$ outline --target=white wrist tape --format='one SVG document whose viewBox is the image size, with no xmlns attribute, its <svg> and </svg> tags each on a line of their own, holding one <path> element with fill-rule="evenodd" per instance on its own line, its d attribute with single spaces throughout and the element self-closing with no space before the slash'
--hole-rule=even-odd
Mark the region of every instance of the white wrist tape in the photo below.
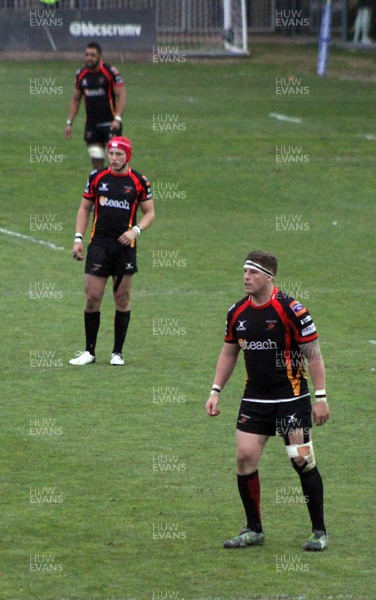
<svg viewBox="0 0 376 600">
<path fill-rule="evenodd" d="M 222 389 L 222 387 L 220 385 L 214 384 L 213 383 L 212 388 L 210 395 L 214 394 L 219 395 Z"/>
<path fill-rule="evenodd" d="M 326 395 L 326 390 L 324 389 L 317 389 L 319 390 L 315 390 L 315 402 L 327 402 Z"/>
</svg>

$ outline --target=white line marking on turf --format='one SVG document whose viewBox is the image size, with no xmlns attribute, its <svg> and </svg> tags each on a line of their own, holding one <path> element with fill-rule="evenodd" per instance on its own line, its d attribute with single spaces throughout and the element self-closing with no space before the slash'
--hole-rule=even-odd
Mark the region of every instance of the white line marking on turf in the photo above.
<svg viewBox="0 0 376 600">
<path fill-rule="evenodd" d="M 47 241 L 43 240 L 39 240 L 33 237 L 29 236 L 0 227 L 0 233 L 2 233 L 14 237 L 27 240 L 32 242 L 35 243 L 43 245 L 56 250 L 64 250 L 64 247 L 58 246 L 52 242 Z"/>
<path fill-rule="evenodd" d="M 376 135 L 372 134 L 359 134 L 356 136 L 370 141 L 376 141 Z"/>
<path fill-rule="evenodd" d="M 290 117 L 282 114 L 276 113 L 269 113 L 269 116 L 278 120 L 283 121 L 291 122 L 296 123 L 302 123 L 302 119 L 300 118 L 294 117 Z"/>
</svg>

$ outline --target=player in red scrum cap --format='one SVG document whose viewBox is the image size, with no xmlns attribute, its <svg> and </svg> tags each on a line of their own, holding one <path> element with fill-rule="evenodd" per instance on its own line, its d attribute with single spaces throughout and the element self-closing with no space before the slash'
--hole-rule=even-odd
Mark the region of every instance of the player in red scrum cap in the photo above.
<svg viewBox="0 0 376 600">
<path fill-rule="evenodd" d="M 132 144 L 129 139 L 122 136 L 115 136 L 111 138 L 107 144 L 107 153 L 110 153 L 111 150 L 118 149 L 124 152 L 126 157 L 126 161 L 124 165 L 129 163 L 131 158 L 132 152 Z"/>
<path fill-rule="evenodd" d="M 113 282 L 113 293 L 115 305 L 114 334 L 114 343 L 110 360 L 110 365 L 124 365 L 122 351 L 130 319 L 130 299 L 134 273 L 138 272 L 136 257 L 136 239 L 155 219 L 151 188 L 146 177 L 129 166 L 132 153 L 132 142 L 125 137 L 117 136 L 108 141 L 107 148 L 109 168 L 93 171 L 89 177 L 78 212 L 76 222 L 76 231 L 73 249 L 73 258 L 81 262 L 84 258 L 83 240 L 88 224 L 91 212 L 94 205 L 94 215 L 85 266 L 85 285 L 86 299 L 84 314 L 86 349 L 68 362 L 72 365 L 79 366 L 95 363 L 96 357 L 95 349 L 100 322 L 100 308 L 107 281 L 111 275 Z M 138 206 L 143 214 L 138 224 L 136 219 Z"/>
</svg>

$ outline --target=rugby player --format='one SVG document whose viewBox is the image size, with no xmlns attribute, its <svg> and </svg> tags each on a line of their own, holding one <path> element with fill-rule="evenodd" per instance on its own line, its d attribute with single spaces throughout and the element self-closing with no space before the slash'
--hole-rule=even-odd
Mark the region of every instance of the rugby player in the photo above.
<svg viewBox="0 0 376 600">
<path fill-rule="evenodd" d="M 330 419 L 325 387 L 325 368 L 319 345 L 317 331 L 311 316 L 303 304 L 276 288 L 277 260 L 274 255 L 263 251 L 251 251 L 246 258 L 244 266 L 244 284 L 246 296 L 231 307 L 228 312 L 224 344 L 218 359 L 212 390 L 205 407 L 209 416 L 219 416 L 219 399 L 221 391 L 230 377 L 236 365 L 239 353 L 243 350 L 247 377 L 236 425 L 237 482 L 247 521 L 246 526 L 239 534 L 224 543 L 224 547 L 231 549 L 264 544 L 265 538 L 261 520 L 260 503 L 260 486 L 258 468 L 263 450 L 270 436 L 280 435 L 283 439 L 291 464 L 298 474 L 310 517 L 312 530 L 303 547 L 309 551 L 322 551 L 328 546 L 328 539 L 324 519 L 323 485 L 321 476 L 316 465 L 311 436 L 312 419 L 318 427 Z M 314 401 L 312 406 L 305 371 L 306 361 L 314 390 Z"/>
<path fill-rule="evenodd" d="M 84 97 L 86 112 L 86 120 L 84 137 L 94 170 L 103 168 L 106 155 L 105 148 L 109 139 L 115 135 L 119 136 L 122 132 L 122 117 L 126 104 L 126 92 L 125 85 L 117 69 L 103 62 L 101 46 L 95 42 L 90 42 L 85 48 L 85 66 L 76 72 L 75 88 L 70 102 L 65 130 L 65 139 L 71 139 L 73 122 L 78 112 L 82 98 Z"/>
<path fill-rule="evenodd" d="M 80 366 L 94 363 L 96 359 L 95 350 L 100 321 L 100 307 L 108 278 L 113 277 L 113 295 L 115 303 L 114 336 L 114 345 L 110 360 L 110 365 L 124 365 L 122 350 L 126 336 L 130 319 L 130 302 L 133 274 L 137 272 L 136 249 L 136 239 L 155 219 L 151 189 L 148 180 L 141 174 L 129 166 L 132 150 L 130 139 L 115 135 L 107 144 L 109 168 L 91 173 L 78 211 L 73 249 L 73 258 L 79 261 L 84 259 L 83 238 L 88 225 L 91 211 L 94 204 L 93 224 L 85 263 L 85 282 L 86 302 L 84 310 L 84 320 L 86 339 L 86 349 L 68 362 L 72 365 Z M 136 217 L 138 205 L 143 215 L 137 225 Z"/>
</svg>

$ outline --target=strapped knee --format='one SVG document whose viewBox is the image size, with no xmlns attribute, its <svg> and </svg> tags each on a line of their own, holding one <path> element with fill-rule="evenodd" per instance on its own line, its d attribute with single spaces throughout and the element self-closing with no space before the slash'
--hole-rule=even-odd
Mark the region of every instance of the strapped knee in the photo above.
<svg viewBox="0 0 376 600">
<path fill-rule="evenodd" d="M 92 144 L 87 147 L 90 158 L 95 159 L 105 159 L 106 157 L 105 149 L 101 146 L 98 144 Z"/>
<path fill-rule="evenodd" d="M 286 446 L 286 450 L 289 457 L 291 461 L 293 467 L 299 474 L 308 472 L 313 469 L 316 465 L 312 442 L 312 441 L 302 444 L 290 445 Z"/>
</svg>

